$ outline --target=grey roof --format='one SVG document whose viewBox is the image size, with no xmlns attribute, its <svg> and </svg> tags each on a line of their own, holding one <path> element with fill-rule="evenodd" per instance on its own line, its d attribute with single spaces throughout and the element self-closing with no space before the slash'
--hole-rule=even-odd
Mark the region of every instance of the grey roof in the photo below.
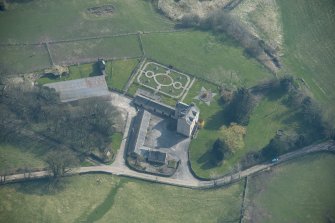
<svg viewBox="0 0 335 223">
<path fill-rule="evenodd" d="M 150 99 L 157 101 L 158 101 L 162 98 L 160 96 L 152 93 L 146 90 L 144 90 L 140 88 L 138 88 L 136 92 L 136 95 L 142 95 Z"/>
<path fill-rule="evenodd" d="M 146 133 L 151 115 L 151 114 L 143 109 L 139 111 L 137 115 L 134 119 L 130 130 L 130 135 L 128 141 L 128 152 L 135 152 L 139 154 L 141 154 L 139 150 L 141 146 L 143 146 L 145 139 Z"/>
<path fill-rule="evenodd" d="M 162 164 L 165 163 L 166 155 L 166 153 L 164 153 L 157 151 L 149 151 L 148 160 L 149 162 L 162 163 Z"/>
<path fill-rule="evenodd" d="M 175 108 L 169 106 L 157 101 L 155 101 L 146 97 L 142 95 L 136 95 L 134 99 L 133 98 L 133 103 L 138 106 L 142 106 L 154 111 L 154 110 L 162 112 L 164 112 L 164 114 L 170 116 L 168 115 L 174 116 L 175 114 Z"/>
<path fill-rule="evenodd" d="M 95 77 L 90 77 L 81 79 L 65 81 L 48 84 L 43 85 L 50 88 L 54 88 L 60 95 L 60 99 L 62 102 L 66 102 L 73 101 L 86 98 L 95 97 L 106 96 L 110 96 L 106 82 L 104 76 L 97 76 Z"/>
</svg>

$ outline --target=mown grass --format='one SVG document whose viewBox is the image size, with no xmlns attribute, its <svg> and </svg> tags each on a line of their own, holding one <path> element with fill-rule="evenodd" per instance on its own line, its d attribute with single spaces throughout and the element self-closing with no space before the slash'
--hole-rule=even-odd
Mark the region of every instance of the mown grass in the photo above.
<svg viewBox="0 0 335 223">
<path fill-rule="evenodd" d="M 116 222 L 213 222 L 223 221 L 237 222 L 239 218 L 242 190 L 242 184 L 235 184 L 228 187 L 219 189 L 206 191 L 194 190 L 163 185 L 99 174 L 85 175 L 66 178 L 63 181 L 56 189 L 51 188 L 47 182 L 41 181 L 19 184 L 14 184 L 0 187 L 0 208 L 1 212 L 0 219 L 1 222 L 103 222 L 109 222 L 112 220 Z"/>
<path fill-rule="evenodd" d="M 50 62 L 47 51 L 44 45 L 35 45 L 31 46 L 0 46 L 0 74 L 16 74 L 27 73 L 31 72 L 50 67 Z"/>
<path fill-rule="evenodd" d="M 284 62 L 290 72 L 299 77 L 303 78 L 314 95 L 325 107 L 335 109 L 334 77 L 335 63 L 335 41 L 335 18 L 334 14 L 335 6 L 334 1 L 330 0 L 318 1 L 309 1 L 299 0 L 295 1 L 285 0 L 277 2 L 281 10 L 284 34 L 285 48 Z"/>
<path fill-rule="evenodd" d="M 106 78 L 107 83 L 108 87 L 117 89 L 122 91 L 127 83 L 132 72 L 135 68 L 139 61 L 138 59 L 132 59 L 128 60 L 119 60 L 111 61 L 110 63 L 110 67 L 108 75 Z"/>
<path fill-rule="evenodd" d="M 335 186 L 335 179 L 333 171 L 335 167 L 335 157 L 330 154 L 319 154 L 305 157 L 285 165 L 274 168 L 270 173 L 264 173 L 254 177 L 249 178 L 249 188 L 246 199 L 252 202 L 247 205 L 249 207 L 246 213 L 246 222 L 269 222 L 273 223 L 280 222 L 332 222 L 335 218 L 335 199 L 333 190 Z"/>
<path fill-rule="evenodd" d="M 227 40 L 222 42 L 209 33 L 197 31 L 191 31 L 182 33 L 144 34 L 142 38 L 145 51 L 147 56 L 152 59 L 160 62 L 166 65 L 171 65 L 180 70 L 196 76 L 204 78 L 218 84 L 233 84 L 239 86 L 244 85 L 251 86 L 263 79 L 271 78 L 271 74 L 257 62 L 255 60 L 246 58 L 243 54 L 243 49 L 236 46 Z"/>
<path fill-rule="evenodd" d="M 57 1 L 41 0 L 27 1 L 20 3 L 9 4 L 9 9 L 0 14 L 0 27 L 2 27 L 0 34 L 0 42 L 37 42 L 51 40 L 71 39 L 74 38 L 132 32 L 154 30 L 162 30 L 173 29 L 174 24 L 153 10 L 150 1 L 140 0 L 102 0 L 98 1 L 84 0 L 79 1 L 73 0 L 61 0 Z M 108 17 L 102 17 L 90 16 L 86 13 L 88 8 L 97 7 L 112 4 L 115 9 L 112 15 Z"/>
<path fill-rule="evenodd" d="M 121 59 L 125 57 L 140 57 L 142 54 L 139 45 L 138 38 L 135 34 L 130 36 L 126 36 L 107 38 L 81 41 L 61 43 L 49 44 L 49 47 L 55 63 L 58 64 L 75 64 L 79 62 L 86 61 L 98 60 L 98 58 L 113 59 Z"/>
</svg>

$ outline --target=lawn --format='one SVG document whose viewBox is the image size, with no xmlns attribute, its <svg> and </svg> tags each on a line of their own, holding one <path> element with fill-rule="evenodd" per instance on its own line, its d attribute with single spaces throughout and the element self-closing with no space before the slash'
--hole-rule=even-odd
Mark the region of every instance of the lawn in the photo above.
<svg viewBox="0 0 335 223">
<path fill-rule="evenodd" d="M 64 76 L 61 78 L 51 79 L 47 77 L 39 78 L 37 81 L 38 84 L 42 85 L 44 84 L 57 82 L 62 81 L 73 80 L 77 79 L 84 78 L 97 75 L 97 74 L 94 63 L 88 63 L 84 64 L 80 64 L 67 67 L 69 68 L 69 76 Z"/>
<path fill-rule="evenodd" d="M 219 129 L 229 123 L 225 120 L 224 107 L 220 104 L 219 95 L 209 106 L 191 98 L 197 95 L 202 85 L 207 89 L 212 89 L 216 94 L 215 86 L 202 81 L 196 81 L 185 99 L 186 103 L 195 102 L 200 108 L 200 118 L 205 119 L 205 127 L 199 131 L 197 138 L 191 141 L 190 150 L 190 159 L 193 171 L 200 177 L 205 178 L 209 178 L 218 177 L 233 171 L 242 158 L 250 151 L 258 151 L 265 147 L 276 134 L 277 130 L 284 130 L 285 134 L 295 132 L 299 134 L 304 134 L 308 143 L 318 139 L 318 133 L 304 122 L 297 112 L 287 107 L 283 102 L 284 97 L 281 92 L 272 91 L 267 95 L 263 97 L 252 112 L 248 126 L 246 126 L 246 134 L 242 142 L 242 147 L 235 151 L 234 155 L 224 160 L 222 165 L 216 166 L 212 164 L 211 159 L 213 155 L 211 152 L 212 147 L 216 139 L 223 136 Z"/>
<path fill-rule="evenodd" d="M 223 108 L 223 106 L 220 101 L 218 87 L 214 85 L 207 82 L 196 80 L 193 85 L 184 101 L 184 102 L 189 103 L 193 102 L 199 107 L 200 111 L 200 118 L 204 120 L 205 124 L 204 128 L 200 130 L 196 138 L 191 141 L 190 148 L 190 159 L 192 168 L 195 173 L 200 177 L 208 178 L 216 176 L 221 174 L 223 167 L 214 167 L 210 162 L 211 155 L 210 150 L 214 142 L 220 135 L 220 129 L 225 123 Z M 213 101 L 208 105 L 198 100 L 194 99 L 199 93 L 202 87 L 204 87 L 208 90 L 211 90 L 212 92 L 217 94 L 213 99 Z M 226 168 L 225 164 L 224 168 Z"/>
<path fill-rule="evenodd" d="M 247 197 L 248 203 L 247 207 L 246 222 L 269 222 L 273 223 L 280 222 L 332 222 L 335 218 L 335 198 L 334 194 L 335 182 L 334 172 L 335 164 L 335 156 L 330 154 L 311 155 L 295 160 L 290 163 L 274 168 L 271 172 L 262 174 L 249 178 L 249 183 Z"/>
<path fill-rule="evenodd" d="M 264 97 L 259 103 L 252 113 L 249 123 L 247 127 L 247 133 L 245 137 L 245 151 L 258 151 L 268 144 L 272 138 L 276 135 L 277 130 L 296 130 L 299 128 L 299 124 L 298 120 L 293 120 L 289 118 L 294 116 L 295 112 L 290 109 L 282 103 L 282 97 L 276 94 L 276 92 L 272 92 L 268 97 Z"/>
<path fill-rule="evenodd" d="M 230 42 L 227 40 L 222 42 L 210 33 L 190 30 L 190 32 L 162 34 L 145 34 L 142 38 L 144 47 L 147 57 L 160 62 L 166 65 L 171 65 L 183 72 L 189 73 L 196 76 L 204 78 L 218 84 L 232 84 L 240 86 L 242 85 L 251 86 L 263 79 L 271 78 L 271 74 L 255 60 L 246 58 L 243 54 L 243 49 Z"/>
<path fill-rule="evenodd" d="M 75 38 L 123 33 L 142 31 L 168 30 L 173 29 L 174 24 L 164 17 L 154 11 L 149 1 L 141 0 L 101 0 L 97 1 L 87 0 L 60 0 L 56 1 L 44 0 L 35 0 L 33 1 L 24 1 L 24 3 L 18 3 L 21 1 L 13 1 L 14 3 L 9 5 L 9 10 L 0 13 L 0 26 L 2 30 L 0 33 L 0 42 L 4 43 L 9 42 L 36 42 L 52 40 L 75 39 Z M 90 16 L 87 12 L 88 8 L 103 6 L 105 5 L 111 5 L 115 8 L 111 16 L 103 17 Z"/>
<path fill-rule="evenodd" d="M 108 75 L 106 78 L 107 83 L 108 87 L 117 89 L 122 91 L 127 83 L 129 78 L 139 61 L 138 59 L 131 59 L 129 60 L 115 60 L 110 62 L 109 61 L 110 65 L 107 64 L 107 70 Z M 108 69 L 109 67 L 108 66 L 110 66 L 110 70 Z"/>
<path fill-rule="evenodd" d="M 66 178 L 57 190 L 51 189 L 48 183 L 44 181 L 37 181 L 29 183 L 15 184 L 0 187 L 0 209 L 2 214 L 0 216 L 0 222 L 96 222 L 110 222 L 112 218 L 116 222 L 211 222 L 227 221 L 228 222 L 238 222 L 239 218 L 242 192 L 243 187 L 242 184 L 236 184 L 220 189 L 204 191 L 187 189 L 176 187 L 163 185 L 99 174 L 92 175 L 83 175 Z"/>
<path fill-rule="evenodd" d="M 334 76 L 335 64 L 335 41 L 335 17 L 334 15 L 335 5 L 333 0 L 314 1 L 296 0 L 298 1 L 285 0 L 277 1 L 281 11 L 284 33 L 285 48 L 284 61 L 287 68 L 290 72 L 299 77 L 303 78 L 314 95 L 322 104 L 329 108 L 335 109 L 335 97 L 334 84 L 335 80 Z"/>
<path fill-rule="evenodd" d="M 116 37 L 99 39 L 79 41 L 72 42 L 60 43 L 49 44 L 49 46 L 53 59 L 56 64 L 73 64 L 97 60 L 98 58 L 111 59 L 121 59 L 127 57 L 138 57 L 142 56 L 138 41 L 138 37 L 135 35 L 131 35 L 129 36 Z"/>
<path fill-rule="evenodd" d="M 50 62 L 48 54 L 45 45 L 34 45 L 30 46 L 0 46 L 0 74 L 14 74 L 27 73 L 39 70 L 50 67 Z M 1 18 L 0 22 L 1 24 Z M 1 12 L 0 16 L 1 17 Z"/>
</svg>

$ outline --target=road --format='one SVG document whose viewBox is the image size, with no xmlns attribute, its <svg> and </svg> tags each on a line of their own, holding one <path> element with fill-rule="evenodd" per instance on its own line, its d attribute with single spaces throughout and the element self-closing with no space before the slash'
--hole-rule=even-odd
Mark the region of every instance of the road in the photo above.
<svg viewBox="0 0 335 223">
<path fill-rule="evenodd" d="M 279 157 L 279 161 L 275 163 L 271 163 L 256 165 L 240 172 L 226 176 L 216 180 L 206 181 L 199 180 L 193 177 L 193 179 L 177 179 L 157 176 L 138 172 L 131 170 L 127 167 L 118 162 L 112 165 L 105 165 L 86 167 L 82 167 L 72 170 L 68 175 L 80 174 L 89 173 L 107 173 L 116 175 L 121 176 L 125 176 L 159 183 L 172 185 L 193 188 L 208 188 L 230 184 L 251 175 L 270 168 L 296 158 L 309 154 L 319 152 L 335 152 L 335 141 L 329 141 L 320 144 L 314 145 L 309 146 L 293 152 L 285 154 Z M 6 176 L 6 183 L 22 181 L 26 180 L 28 178 L 23 174 L 16 174 L 12 175 Z M 30 174 L 30 179 L 36 179 L 43 178 L 49 176 L 49 172 L 45 171 L 40 171 L 38 172 L 34 172 Z"/>
</svg>

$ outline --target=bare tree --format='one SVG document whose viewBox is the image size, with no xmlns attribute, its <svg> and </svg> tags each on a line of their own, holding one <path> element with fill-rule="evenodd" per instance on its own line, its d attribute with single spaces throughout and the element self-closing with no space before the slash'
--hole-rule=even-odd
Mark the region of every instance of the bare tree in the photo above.
<svg viewBox="0 0 335 223">
<path fill-rule="evenodd" d="M 71 171 L 71 168 L 75 167 L 79 164 L 78 160 L 71 151 L 63 149 L 59 150 L 54 150 L 50 152 L 47 156 L 46 161 L 48 165 L 48 168 L 51 174 L 53 179 L 58 179 L 58 178 L 63 176 L 70 171 Z"/>
</svg>

